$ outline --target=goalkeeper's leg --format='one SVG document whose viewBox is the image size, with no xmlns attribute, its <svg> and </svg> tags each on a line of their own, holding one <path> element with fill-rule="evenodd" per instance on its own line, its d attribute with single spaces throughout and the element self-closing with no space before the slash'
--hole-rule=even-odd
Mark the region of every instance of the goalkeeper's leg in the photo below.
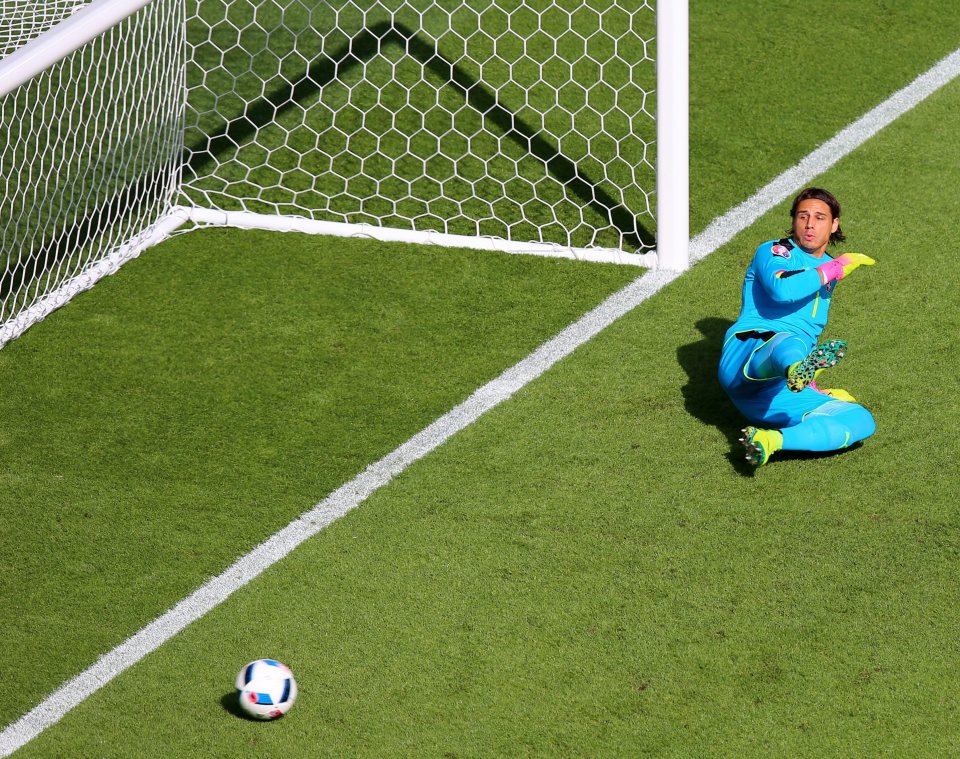
<svg viewBox="0 0 960 759">
<path fill-rule="evenodd" d="M 852 396 L 846 395 L 849 400 L 839 400 L 808 386 L 798 391 L 791 391 L 782 379 L 786 369 L 813 353 L 803 338 L 785 333 L 779 333 L 767 339 L 751 337 L 745 341 L 732 335 L 725 343 L 718 373 L 719 380 L 732 401 L 754 426 L 744 428 L 741 440 L 745 448 L 747 461 L 757 466 L 764 465 L 778 450 L 830 451 L 843 449 L 872 435 L 875 430 L 874 419 L 867 409 L 852 401 Z"/>
<path fill-rule="evenodd" d="M 774 335 L 753 352 L 744 368 L 744 373 L 747 378 L 753 380 L 762 380 L 785 377 L 789 368 L 799 362 L 803 361 L 810 353 L 811 347 L 806 339 L 783 331 Z"/>
<path fill-rule="evenodd" d="M 843 449 L 872 435 L 875 430 L 875 422 L 869 411 L 859 404 L 835 400 L 826 403 L 805 415 L 799 424 L 781 428 L 783 450 L 813 451 L 822 452 Z"/>
<path fill-rule="evenodd" d="M 753 425 L 744 429 L 741 438 L 748 462 L 756 466 L 764 465 L 771 456 L 781 450 L 808 451 L 821 452 L 841 450 L 872 435 L 875 430 L 875 423 L 869 411 L 857 403 L 833 399 L 810 388 L 797 393 L 790 391 L 783 384 L 776 388 L 771 385 L 771 392 L 732 396 L 731 398 Z"/>
<path fill-rule="evenodd" d="M 744 368 L 744 373 L 747 378 L 753 380 L 762 380 L 785 377 L 788 385 L 792 391 L 799 392 L 808 386 L 813 380 L 815 375 L 827 367 L 835 365 L 844 355 L 847 346 L 842 340 L 832 340 L 812 349 L 806 339 L 789 333 L 777 333 L 754 351 Z"/>
</svg>

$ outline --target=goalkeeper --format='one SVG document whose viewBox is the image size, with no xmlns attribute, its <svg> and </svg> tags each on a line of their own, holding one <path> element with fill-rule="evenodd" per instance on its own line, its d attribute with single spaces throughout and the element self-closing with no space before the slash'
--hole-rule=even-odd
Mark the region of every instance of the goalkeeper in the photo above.
<svg viewBox="0 0 960 759">
<path fill-rule="evenodd" d="M 820 371 L 836 364 L 844 355 L 847 346 L 839 339 L 816 345 L 825 328 L 835 284 L 862 265 L 874 265 L 874 260 L 862 254 L 848 253 L 833 258 L 825 254 L 829 244 L 846 240 L 840 227 L 840 204 L 830 192 L 819 188 L 806 188 L 794 200 L 791 210 L 792 225 L 789 238 L 765 242 L 758 247 L 743 282 L 741 315 L 726 333 L 719 366 L 719 381 L 734 404 L 750 420 L 741 437 L 749 463 L 760 467 L 778 450 L 829 451 L 841 449 L 870 436 L 876 430 L 872 414 L 844 390 L 821 390 L 814 381 Z"/>
</svg>

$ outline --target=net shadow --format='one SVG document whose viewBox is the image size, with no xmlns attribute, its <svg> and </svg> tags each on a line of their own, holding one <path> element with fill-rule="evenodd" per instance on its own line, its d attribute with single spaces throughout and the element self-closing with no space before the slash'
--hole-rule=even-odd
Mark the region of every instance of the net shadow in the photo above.
<svg viewBox="0 0 960 759">
<path fill-rule="evenodd" d="M 14 260 L 8 260 L 0 278 L 0 301 L 4 304 L 3 313 L 5 317 L 11 316 L 40 296 L 84 270 L 84 252 L 104 239 L 108 229 L 121 228 L 112 236 L 126 240 L 141 229 L 136 227 L 136 216 L 140 215 L 147 224 L 154 219 L 144 212 L 143 204 L 159 205 L 161 192 L 171 173 L 170 166 L 163 166 L 120 188 L 116 192 L 61 226 L 58 232 L 48 234 Z M 48 287 L 34 287 L 31 283 L 40 283 L 46 277 Z"/>
<path fill-rule="evenodd" d="M 216 132 L 184 148 L 180 161 L 187 171 L 199 176 L 209 163 L 242 145 L 286 110 L 318 94 L 325 85 L 381 53 L 387 46 L 398 46 L 438 78 L 448 82 L 466 104 L 481 114 L 507 138 L 543 163 L 550 175 L 583 204 L 608 220 L 628 244 L 643 249 L 655 246 L 655 235 L 628 209 L 599 184 L 581 172 L 575 163 L 563 155 L 551 141 L 499 102 L 496 95 L 454 61 L 445 58 L 436 47 L 420 38 L 413 30 L 394 22 L 383 22 L 364 31 L 343 45 L 333 55 L 314 62 L 297 82 L 283 85 L 248 106 L 242 114 L 224 123 Z M 7 301 L 26 291 L 25 300 L 33 296 L 29 284 L 47 277 L 52 280 L 68 278 L 82 271 L 82 265 L 71 265 L 71 259 L 78 251 L 93 245 L 102 234 L 103 220 L 108 219 L 114 224 L 124 224 L 129 221 L 138 200 L 148 197 L 162 177 L 169 174 L 169 167 L 164 167 L 128 185 L 69 223 L 58 233 L 41 240 L 14 260 L 8 260 L 0 278 L 0 300 L 8 317 L 23 303 Z"/>
<path fill-rule="evenodd" d="M 423 40 L 412 30 L 395 22 L 384 22 L 368 28 L 343 45 L 333 54 L 313 63 L 296 83 L 282 85 L 248 106 L 242 114 L 226 122 L 211 136 L 186 147 L 182 162 L 194 176 L 201 176 L 213 161 L 243 145 L 286 110 L 320 93 L 323 87 L 359 67 L 391 45 L 399 46 L 431 73 L 450 84 L 465 102 L 496 127 L 506 137 L 543 163 L 550 175 L 583 204 L 608 220 L 628 244 L 641 248 L 655 247 L 655 234 L 640 222 L 636 215 L 613 197 L 601 184 L 584 175 L 572 161 L 562 154 L 550 140 L 500 103 L 495 94 L 456 63 L 444 57 L 435 46 Z"/>
</svg>

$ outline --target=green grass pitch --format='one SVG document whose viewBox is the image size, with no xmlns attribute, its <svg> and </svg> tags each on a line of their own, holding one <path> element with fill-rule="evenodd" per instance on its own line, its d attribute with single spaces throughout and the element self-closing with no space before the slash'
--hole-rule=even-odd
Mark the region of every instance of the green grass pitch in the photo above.
<svg viewBox="0 0 960 759">
<path fill-rule="evenodd" d="M 20 751 L 20 757 L 315 756 L 948 756 L 960 752 L 960 659 L 957 564 L 960 553 L 955 337 L 960 327 L 953 161 L 960 82 L 952 82 L 817 179 L 842 199 L 847 246 L 879 261 L 840 285 L 828 336 L 847 339 L 851 355 L 833 376 L 875 413 L 879 431 L 863 445 L 837 456 L 783 456 L 755 474 L 742 463 L 735 442 L 741 421 L 714 381 L 721 336 L 738 311 L 741 275 L 756 244 L 789 225 L 782 205 L 463 432 L 76 708 Z M 7 724 L 230 563 L 638 275 L 626 268 L 355 241 L 217 230 L 185 234 L 147 252 L 0 351 L 3 468 L 0 474 L 0 681 L 5 685 L 0 723 Z M 870 15 L 855 0 L 813 4 L 817 25 L 803 23 L 796 4 L 773 0 L 749 5 L 707 0 L 691 4 L 691 210 L 694 233 L 955 49 L 960 19 L 933 2 L 877 3 Z M 246 660 L 279 657 L 297 674 L 301 696 L 288 717 L 269 725 L 239 719 L 230 706 L 233 677 Z"/>
</svg>

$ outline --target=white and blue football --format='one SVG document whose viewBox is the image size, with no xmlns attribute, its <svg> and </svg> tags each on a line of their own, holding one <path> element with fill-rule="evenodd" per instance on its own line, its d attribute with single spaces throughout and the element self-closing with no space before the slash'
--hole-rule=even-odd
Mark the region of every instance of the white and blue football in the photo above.
<svg viewBox="0 0 960 759">
<path fill-rule="evenodd" d="M 282 716 L 293 706 L 297 696 L 297 684 L 290 669 L 278 661 L 270 659 L 259 659 L 246 664 L 237 675 L 236 684 L 240 706 L 245 713 L 256 719 L 269 720 Z"/>
</svg>

